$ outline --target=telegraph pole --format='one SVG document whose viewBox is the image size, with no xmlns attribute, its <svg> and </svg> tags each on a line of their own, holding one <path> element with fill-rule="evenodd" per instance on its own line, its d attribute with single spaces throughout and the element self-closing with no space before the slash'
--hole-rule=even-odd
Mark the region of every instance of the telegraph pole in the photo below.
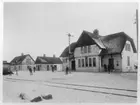
<svg viewBox="0 0 140 105">
<path fill-rule="evenodd" d="M 136 24 L 136 28 L 137 40 L 137 55 L 138 53 L 138 37 L 139 33 L 138 28 L 139 28 L 138 23 L 138 9 L 136 9 L 136 19 L 134 20 L 136 20 L 134 24 Z"/>
<path fill-rule="evenodd" d="M 69 69 L 71 72 L 70 67 L 70 56 L 71 52 L 70 43 L 70 37 L 73 37 L 69 32 L 68 36 L 69 48 Z"/>
<path fill-rule="evenodd" d="M 138 33 L 139 35 L 138 26 L 138 9 L 136 9 L 136 24 L 137 36 L 137 54 L 138 52 Z"/>
</svg>

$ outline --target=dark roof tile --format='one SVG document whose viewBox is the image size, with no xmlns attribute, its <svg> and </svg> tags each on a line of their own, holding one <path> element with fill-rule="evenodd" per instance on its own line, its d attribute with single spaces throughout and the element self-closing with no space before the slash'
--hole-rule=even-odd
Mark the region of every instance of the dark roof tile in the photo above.
<svg viewBox="0 0 140 105">
<path fill-rule="evenodd" d="M 26 56 L 30 56 L 33 61 L 35 60 L 28 54 L 25 55 L 23 55 L 15 57 L 10 63 L 10 64 L 15 65 L 21 64 L 22 62 L 26 57 Z"/>
<path fill-rule="evenodd" d="M 37 64 L 62 64 L 62 60 L 61 62 L 60 58 L 56 57 L 43 57 L 39 56 L 39 58 L 38 56 L 35 62 Z"/>
</svg>

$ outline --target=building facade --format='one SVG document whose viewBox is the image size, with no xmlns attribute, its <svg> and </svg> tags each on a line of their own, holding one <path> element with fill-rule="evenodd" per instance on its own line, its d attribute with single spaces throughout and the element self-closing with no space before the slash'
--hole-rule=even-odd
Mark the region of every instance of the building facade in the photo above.
<svg viewBox="0 0 140 105">
<path fill-rule="evenodd" d="M 132 72 L 136 71 L 134 67 L 135 62 L 137 58 L 133 57 L 136 53 L 136 49 L 132 38 L 131 38 L 123 32 L 121 32 L 109 35 L 103 36 L 99 35 L 97 29 L 92 33 L 85 31 L 84 30 L 76 43 L 76 47 L 74 51 L 75 63 L 76 67 L 76 71 L 101 72 L 106 71 L 104 67 L 110 65 L 112 68 L 114 72 Z M 95 32 L 96 30 L 97 32 Z"/>
<path fill-rule="evenodd" d="M 60 58 L 62 62 L 63 66 L 62 64 L 62 69 L 63 71 L 67 69 L 65 68 L 68 67 L 72 70 L 75 71 L 76 69 L 75 61 L 74 52 L 76 46 L 76 42 L 74 42 L 70 44 L 70 50 L 71 54 L 69 54 L 69 46 L 66 47 L 60 56 Z"/>
<path fill-rule="evenodd" d="M 46 71 L 51 71 L 52 70 L 52 66 L 54 70 L 58 71 L 62 71 L 62 60 L 61 62 L 60 58 L 54 56 L 52 57 L 46 57 L 45 54 L 43 56 L 39 56 L 37 57 L 35 62 L 36 66 L 36 68 L 39 72 L 40 70 L 43 71 L 41 70 Z"/>
<path fill-rule="evenodd" d="M 10 63 L 11 64 L 10 68 L 13 72 L 15 69 L 20 70 L 28 70 L 27 66 L 35 67 L 33 66 L 35 66 L 35 62 L 33 58 L 28 54 L 27 55 L 21 54 L 21 56 L 18 56 L 13 59 Z"/>
</svg>

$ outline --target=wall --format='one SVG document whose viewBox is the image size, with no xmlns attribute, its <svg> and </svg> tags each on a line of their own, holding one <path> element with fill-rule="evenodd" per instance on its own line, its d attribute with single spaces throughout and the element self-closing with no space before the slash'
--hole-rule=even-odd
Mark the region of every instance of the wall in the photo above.
<svg viewBox="0 0 140 105">
<path fill-rule="evenodd" d="M 57 71 L 62 71 L 62 64 L 53 64 L 57 66 Z"/>
<path fill-rule="evenodd" d="M 29 56 L 30 55 L 26 56 L 24 60 L 23 59 L 22 64 L 18 65 L 16 65 L 17 70 L 28 70 L 27 66 L 29 65 L 33 67 L 34 65 L 35 67 L 35 64 L 31 57 Z M 15 70 L 15 66 L 13 65 L 11 65 L 10 68 L 13 72 Z"/>
<path fill-rule="evenodd" d="M 76 66 L 76 71 L 82 71 L 86 72 L 84 71 L 91 72 L 98 72 L 102 70 L 101 67 L 101 63 L 100 56 L 98 56 L 101 50 L 98 46 L 94 44 L 95 45 L 91 45 L 91 52 L 89 53 L 85 53 L 81 54 L 81 47 L 79 47 L 75 48 L 74 54 L 75 58 Z M 92 62 L 91 64 L 92 64 L 91 68 L 90 66 L 89 68 L 89 64 L 88 62 L 88 67 L 79 67 L 78 64 L 78 59 L 84 59 L 84 63 L 85 61 L 85 57 L 87 57 L 89 63 L 89 58 L 92 58 L 92 61 L 93 59 L 94 58 L 96 58 L 96 67 L 93 67 L 93 61 Z"/>
<path fill-rule="evenodd" d="M 21 70 L 28 70 L 27 66 L 29 65 L 33 67 L 34 65 L 35 67 L 35 63 L 29 55 L 27 56 L 25 56 L 27 57 L 23 60 L 22 65 L 21 69 L 22 68 Z"/>
<path fill-rule="evenodd" d="M 125 48 L 125 46 L 122 52 L 122 71 L 125 72 L 135 72 L 138 70 L 135 70 L 134 65 L 137 61 L 137 57 L 135 52 L 134 54 L 133 51 L 132 46 L 130 46 L 131 51 L 130 49 L 130 51 L 126 51 Z M 127 65 L 127 56 L 131 57 L 130 58 L 130 66 Z M 130 41 L 126 41 L 126 43 L 130 44 L 131 45 L 131 44 Z"/>
</svg>

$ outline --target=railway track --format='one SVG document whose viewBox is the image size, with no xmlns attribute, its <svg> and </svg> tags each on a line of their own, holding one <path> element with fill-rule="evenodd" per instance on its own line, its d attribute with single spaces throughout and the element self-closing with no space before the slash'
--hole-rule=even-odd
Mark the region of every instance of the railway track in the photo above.
<svg viewBox="0 0 140 105">
<path fill-rule="evenodd" d="M 129 97 L 133 98 L 137 98 L 137 90 L 126 89 L 114 88 L 104 87 L 96 86 L 82 85 L 78 84 L 64 83 L 56 82 L 52 81 L 48 81 L 32 80 L 23 79 L 9 78 L 5 78 L 4 81 L 18 82 L 22 82 L 35 83 L 40 83 L 38 84 L 52 87 L 60 88 L 69 89 L 81 91 L 91 92 L 96 93 L 103 94 L 107 94 L 119 96 Z"/>
</svg>

